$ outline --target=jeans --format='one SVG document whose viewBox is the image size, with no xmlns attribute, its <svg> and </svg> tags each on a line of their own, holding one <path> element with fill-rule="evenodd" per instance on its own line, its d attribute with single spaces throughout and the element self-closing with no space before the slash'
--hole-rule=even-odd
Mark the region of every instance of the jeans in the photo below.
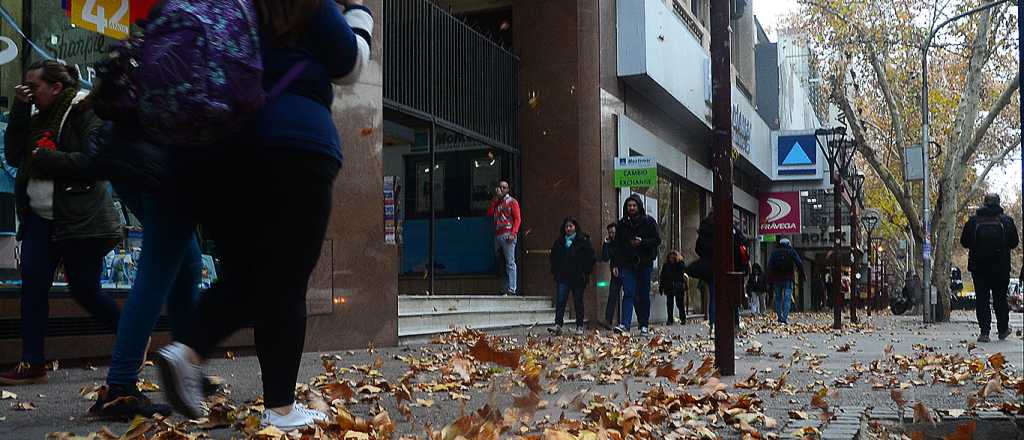
<svg viewBox="0 0 1024 440">
<path fill-rule="evenodd" d="M 118 326 L 119 312 L 116 302 L 110 297 L 101 293 L 100 279 L 104 257 L 112 247 L 114 240 L 102 238 L 68 239 L 57 242 L 52 241 L 52 222 L 30 212 L 24 218 L 23 231 L 24 235 L 21 247 L 21 272 L 22 282 L 21 313 L 22 361 L 35 365 L 45 362 L 44 341 L 47 329 L 49 310 L 49 295 L 54 279 L 54 274 L 59 262 L 63 262 L 71 296 L 78 304 L 112 330 L 116 330 Z"/>
<path fill-rule="evenodd" d="M 778 322 L 783 323 L 787 323 L 790 310 L 794 286 L 792 279 L 771 284 L 775 299 L 775 308 Z"/>
<path fill-rule="evenodd" d="M 991 328 L 991 307 L 994 308 L 997 321 L 997 331 L 1001 333 L 1008 331 L 1009 327 L 1008 286 L 1009 280 L 1004 276 L 988 276 L 972 273 L 976 289 L 976 312 L 981 334 L 989 335 Z"/>
<path fill-rule="evenodd" d="M 752 315 L 760 315 L 760 292 L 751 291 L 749 294 L 749 303 Z"/>
<path fill-rule="evenodd" d="M 507 235 L 496 236 L 496 247 L 501 250 L 505 260 L 506 266 L 506 276 L 507 278 L 506 293 L 515 295 L 517 291 L 517 269 L 515 257 L 515 252 L 517 244 L 517 237 L 510 242 L 505 239 L 509 236 Z"/>
<path fill-rule="evenodd" d="M 340 164 L 327 155 L 295 149 L 261 146 L 245 149 L 242 155 L 226 153 L 208 160 L 194 160 L 186 164 L 195 167 L 196 178 L 190 179 L 189 199 L 198 204 L 201 223 L 207 226 L 218 247 L 222 263 L 219 281 L 201 296 L 195 315 L 195 322 L 183 342 L 205 359 L 226 338 L 249 323 L 254 323 L 255 349 L 261 368 L 265 405 L 269 409 L 294 403 L 296 381 L 306 336 L 306 295 L 310 277 L 321 256 L 332 206 L 332 192 Z"/>
<path fill-rule="evenodd" d="M 202 267 L 202 258 L 198 243 L 195 237 L 193 220 L 184 215 L 169 198 L 152 195 L 136 194 L 128 188 L 118 188 L 118 193 L 132 211 L 144 224 L 142 251 L 138 264 L 138 273 L 122 313 L 107 379 L 108 384 L 115 385 L 134 386 L 138 379 L 138 374 L 148 341 L 165 302 L 170 320 L 173 337 L 180 339 L 188 329 L 198 296 Z"/>
<path fill-rule="evenodd" d="M 564 315 L 570 291 L 573 297 L 574 309 L 574 313 L 577 327 L 582 328 L 584 325 L 584 312 L 583 293 L 586 285 L 584 281 L 572 282 L 557 281 L 556 313 L 555 322 L 558 327 L 562 326 L 564 322 Z"/>
<path fill-rule="evenodd" d="M 609 286 L 609 291 L 606 309 L 606 324 L 613 325 L 617 310 L 620 304 L 620 299 L 622 292 L 622 284 L 621 277 L 612 276 Z"/>
<path fill-rule="evenodd" d="M 638 325 L 642 328 L 648 327 L 650 312 L 650 296 L 652 267 L 637 269 L 619 268 L 622 283 L 623 293 L 620 324 L 627 329 L 631 328 L 633 311 L 635 302 Z"/>
</svg>

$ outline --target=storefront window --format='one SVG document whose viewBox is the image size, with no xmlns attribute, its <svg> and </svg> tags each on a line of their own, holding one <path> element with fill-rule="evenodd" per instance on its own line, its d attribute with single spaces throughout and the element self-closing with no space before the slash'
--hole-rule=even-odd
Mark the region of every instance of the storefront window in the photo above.
<svg viewBox="0 0 1024 440">
<path fill-rule="evenodd" d="M 493 222 L 487 212 L 499 181 L 510 178 L 512 167 L 512 155 L 484 144 L 466 136 L 438 128 L 433 137 L 434 156 L 431 162 L 429 128 L 417 129 L 396 125 L 386 137 L 390 140 L 385 147 L 385 174 L 396 182 L 397 203 L 396 217 L 401 260 L 400 275 L 409 279 L 423 280 L 430 275 L 431 245 L 430 231 L 433 227 L 433 276 L 493 275 L 497 271 Z M 423 293 L 422 285 L 411 286 L 400 281 L 400 293 Z M 433 197 L 433 219 L 431 215 L 431 197 Z"/>
</svg>

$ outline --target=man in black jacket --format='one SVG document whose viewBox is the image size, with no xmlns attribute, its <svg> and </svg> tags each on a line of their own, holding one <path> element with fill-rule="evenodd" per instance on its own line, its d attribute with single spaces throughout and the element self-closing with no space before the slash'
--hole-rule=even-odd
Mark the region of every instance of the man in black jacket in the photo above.
<svg viewBox="0 0 1024 440">
<path fill-rule="evenodd" d="M 622 290 L 622 283 L 614 262 L 614 242 L 616 234 L 616 223 L 612 223 L 607 226 L 607 234 L 602 247 L 602 262 L 609 262 L 611 273 L 611 279 L 609 285 L 609 290 L 606 308 L 606 328 L 611 329 L 614 324 L 614 319 L 620 303 L 620 298 Z"/>
<path fill-rule="evenodd" d="M 1009 335 L 1009 312 L 1007 299 L 1010 270 L 1010 251 L 1019 245 L 1019 236 L 1013 219 L 1005 214 L 997 194 L 987 194 L 984 199 L 984 205 L 968 220 L 963 229 L 961 237 L 961 245 L 970 250 L 968 268 L 972 275 L 976 290 L 976 314 L 980 329 L 979 342 L 989 342 L 991 323 L 990 300 L 993 304 L 997 320 L 999 340 L 1005 340 Z"/>
<path fill-rule="evenodd" d="M 617 332 L 627 333 L 631 327 L 634 302 L 636 303 L 638 325 L 643 336 L 649 333 L 648 324 L 650 312 L 650 294 L 653 263 L 656 258 L 661 239 L 656 220 L 647 214 L 642 200 L 636 195 L 632 195 L 624 202 L 624 217 L 617 222 L 613 261 L 613 274 L 621 278 L 623 293 L 620 324 L 614 328 Z"/>
</svg>

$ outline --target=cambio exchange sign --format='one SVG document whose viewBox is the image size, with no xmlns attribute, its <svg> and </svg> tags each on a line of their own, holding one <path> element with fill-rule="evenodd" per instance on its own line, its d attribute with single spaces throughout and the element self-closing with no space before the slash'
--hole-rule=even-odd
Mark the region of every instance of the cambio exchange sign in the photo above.
<svg viewBox="0 0 1024 440">
<path fill-rule="evenodd" d="M 789 192 L 761 193 L 759 207 L 760 227 L 758 232 L 762 235 L 792 235 L 801 233 L 800 193 L 797 191 Z"/>
</svg>

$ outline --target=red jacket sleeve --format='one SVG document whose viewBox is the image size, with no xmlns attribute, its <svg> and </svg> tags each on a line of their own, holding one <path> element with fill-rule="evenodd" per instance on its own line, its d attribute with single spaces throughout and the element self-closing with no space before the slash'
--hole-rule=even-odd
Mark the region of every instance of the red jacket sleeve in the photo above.
<svg viewBox="0 0 1024 440">
<path fill-rule="evenodd" d="M 496 207 L 500 199 L 496 199 L 492 200 L 489 207 L 487 211 L 487 215 L 488 217 L 492 217 L 494 216 Z"/>
<path fill-rule="evenodd" d="M 521 216 L 519 203 L 517 199 L 512 199 L 511 207 L 512 209 L 512 234 L 514 238 L 518 236 L 521 224 Z"/>
</svg>

